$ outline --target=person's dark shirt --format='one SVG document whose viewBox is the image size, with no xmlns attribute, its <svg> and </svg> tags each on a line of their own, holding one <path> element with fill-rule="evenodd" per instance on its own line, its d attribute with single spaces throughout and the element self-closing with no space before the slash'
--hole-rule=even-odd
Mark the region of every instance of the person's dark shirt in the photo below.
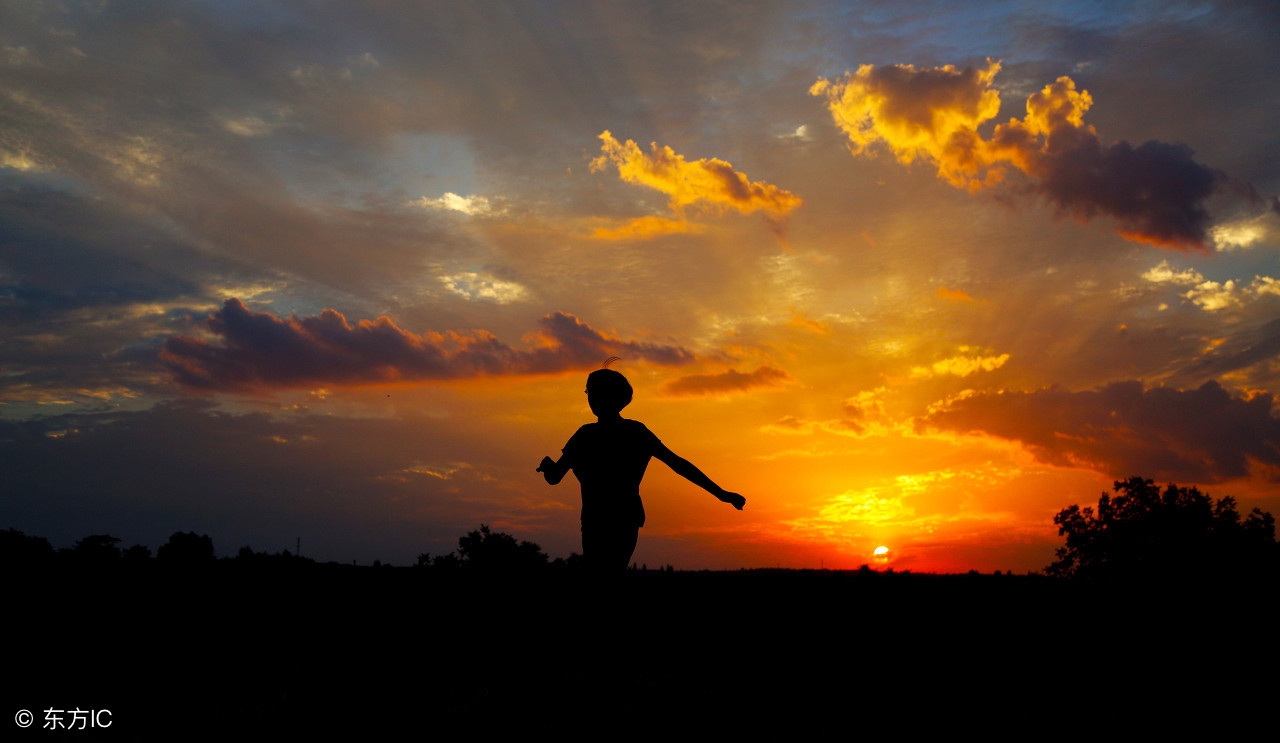
<svg viewBox="0 0 1280 743">
<path fill-rule="evenodd" d="M 658 438 L 640 422 L 626 419 L 611 423 L 592 423 L 584 425 L 573 435 L 563 449 L 569 465 L 580 483 L 583 503 L 582 520 L 632 523 L 637 527 L 644 525 L 645 515 L 638 489 L 649 462 L 662 445 Z"/>
</svg>

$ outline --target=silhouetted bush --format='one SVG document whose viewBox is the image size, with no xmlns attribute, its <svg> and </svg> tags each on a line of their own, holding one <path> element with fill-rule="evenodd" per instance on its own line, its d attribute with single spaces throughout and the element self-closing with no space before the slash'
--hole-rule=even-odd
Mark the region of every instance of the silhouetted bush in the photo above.
<svg viewBox="0 0 1280 743">
<path fill-rule="evenodd" d="M 492 532 L 487 525 L 482 525 L 478 531 L 472 531 L 459 539 L 459 558 L 463 566 L 469 569 L 496 572 L 507 572 L 542 568 L 547 566 L 549 558 L 536 543 L 528 541 L 518 541 L 511 535 L 499 532 Z"/>
<path fill-rule="evenodd" d="M 438 556 L 431 559 L 431 566 L 433 569 L 450 571 L 460 569 L 464 563 L 455 553 L 451 552 L 447 554 Z"/>
<path fill-rule="evenodd" d="M 584 565 L 582 555 L 577 552 L 571 552 L 567 558 L 562 558 L 558 557 L 551 561 L 550 566 L 555 569 L 562 570 L 580 571 L 584 569 Z"/>
<path fill-rule="evenodd" d="M 1170 484 L 1162 491 L 1151 481 L 1136 477 L 1115 483 L 1115 497 L 1102 493 L 1096 509 L 1071 505 L 1053 518 L 1067 544 L 1057 550 L 1057 560 L 1046 569 L 1052 575 L 1075 578 L 1108 579 L 1166 576 L 1184 578 L 1274 570 L 1277 559 L 1274 517 L 1256 508 L 1242 521 L 1231 496 L 1216 500 L 1194 488 Z"/>
</svg>

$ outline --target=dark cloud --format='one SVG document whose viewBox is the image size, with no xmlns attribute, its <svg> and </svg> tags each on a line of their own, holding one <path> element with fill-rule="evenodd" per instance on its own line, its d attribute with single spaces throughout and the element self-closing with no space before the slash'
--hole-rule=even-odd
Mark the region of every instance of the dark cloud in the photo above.
<svg viewBox="0 0 1280 743">
<path fill-rule="evenodd" d="M 0 165 L 17 164 L 17 178 L 58 178 L 115 207 L 117 219 L 166 228 L 207 250 L 326 284 L 373 293 L 420 267 L 424 258 L 456 248 L 427 215 L 403 204 L 423 194 L 404 190 L 406 179 L 423 188 L 433 177 L 431 172 L 397 172 L 398 178 L 386 179 L 387 167 L 377 164 L 398 137 L 436 134 L 452 138 L 464 126 L 426 115 L 441 108 L 397 87 L 407 82 L 399 75 L 378 75 L 380 68 L 363 60 L 370 48 L 347 34 L 330 35 L 325 23 L 338 20 L 330 12 L 300 13 L 269 11 L 235 19 L 217 9 L 160 2 L 124 8 L 110 3 L 94 14 L 79 6 L 49 13 L 31 6 L 0 20 L 0 43 L 23 44 L 33 57 L 30 65 L 6 68 L 0 83 Z M 141 243 L 121 244 L 118 254 L 140 256 Z"/>
<path fill-rule="evenodd" d="M 292 139 L 332 157 L 335 139 L 348 147 L 372 151 L 389 146 L 397 134 L 429 131 L 459 136 L 510 164 L 538 160 L 548 147 L 575 161 L 583 143 L 623 117 L 649 130 L 710 104 L 703 84 L 738 68 L 775 30 L 783 3 L 752 3 L 750 7 L 588 2 L 569 5 L 505 1 L 423 6 L 332 3 L 309 4 L 277 3 L 254 7 L 157 2 L 88 8 L 31 6 L 0 9 L 0 43 L 27 49 L 34 62 L 8 76 L 14 87 L 51 98 L 97 104 L 97 120 L 135 128 L 158 121 L 185 118 L 204 135 L 215 134 L 227 117 L 247 123 L 242 132 L 266 128 Z M 358 157 L 335 165 L 350 173 L 369 166 Z M 509 126 L 513 116 L 525 122 L 519 129 Z"/>
<path fill-rule="evenodd" d="M 716 395 L 743 392 L 760 387 L 775 387 L 793 379 L 785 370 L 769 365 L 763 365 L 748 373 L 742 373 L 731 369 L 719 374 L 688 375 L 671 381 L 664 386 L 664 390 L 667 394 L 680 396 L 687 395 Z"/>
<path fill-rule="evenodd" d="M 301 536 L 303 554 L 323 560 L 381 560 L 408 565 L 421 550 L 440 554 L 456 548 L 457 537 L 478 525 L 560 519 L 563 533 L 576 539 L 576 509 L 549 503 L 546 494 L 532 500 L 519 489 L 531 468 L 516 472 L 485 462 L 476 452 L 511 456 L 505 443 L 483 421 L 398 419 L 311 414 L 220 413 L 211 402 L 187 401 L 164 403 L 150 410 L 100 415 L 70 415 L 20 423 L 0 422 L 0 528 L 16 528 L 66 547 L 87 534 L 110 533 L 128 544 L 141 543 L 157 548 L 176 530 L 210 534 L 221 557 L 231 555 L 244 544 L 262 550 L 292 549 Z M 570 538 L 549 541 L 535 539 L 560 556 L 577 547 Z"/>
<path fill-rule="evenodd" d="M 52 187 L 13 183 L 6 178 L 0 182 L 0 284 L 8 301 L 0 302 L 0 320 L 16 315 L 28 321 L 40 315 L 79 308 L 134 304 L 194 295 L 199 290 L 192 274 L 213 269 L 212 263 L 180 240 L 98 199 Z"/>
<path fill-rule="evenodd" d="M 1185 9 L 1172 6 L 1130 6 L 1127 11 L 1151 15 L 1111 27 L 1078 25 L 1075 30 L 1087 28 L 1092 41 L 1064 51 L 1063 62 L 1072 65 L 1084 60 L 1077 80 L 1099 100 L 1109 102 L 1089 114 L 1099 131 L 1118 138 L 1139 141 L 1150 138 L 1190 143 L 1201 159 L 1274 195 L 1280 188 L 1280 112 L 1272 103 L 1271 80 L 1257 71 L 1273 69 L 1280 63 L 1280 46 L 1272 43 L 1280 32 L 1280 18 L 1274 3 L 1225 0 Z"/>
<path fill-rule="evenodd" d="M 1194 161 L 1191 149 L 1185 145 L 1150 141 L 1135 147 L 1124 141 L 1105 146 L 1092 131 L 1064 126 L 1051 132 L 1043 149 L 1034 160 L 1030 172 L 1041 179 L 1037 187 L 1061 212 L 1086 220 L 1102 214 L 1115 218 L 1124 237 L 1167 247 L 1194 247 L 1207 250 L 1207 231 L 1213 221 L 1204 203 L 1226 179 L 1225 174 Z"/>
<path fill-rule="evenodd" d="M 319 384 L 350 385 L 465 378 L 483 375 L 542 374 L 595 367 L 607 356 L 618 355 L 662 365 L 681 365 L 695 360 L 692 353 L 678 346 L 625 340 L 598 331 L 570 314 L 557 312 L 540 319 L 536 346 L 529 350 L 514 349 L 484 330 L 417 334 L 399 328 L 387 317 L 350 324 L 342 314 L 328 308 L 316 316 L 279 318 L 269 313 L 253 313 L 239 299 L 230 299 L 207 320 L 208 330 L 222 339 L 219 346 L 190 336 L 175 336 L 166 341 L 160 357 L 178 381 L 187 386 L 208 389 L 248 389 L 262 387 L 302 387 Z"/>
<path fill-rule="evenodd" d="M 1124 238 L 1168 247 L 1208 249 L 1208 229 L 1213 224 L 1205 202 L 1225 185 L 1256 210 L 1262 202 L 1249 184 L 1231 182 L 1224 173 L 1196 162 L 1187 145 L 1150 141 L 1136 147 L 1124 141 L 1105 146 L 1093 126 L 1085 124 L 1084 116 L 1093 104 L 1092 96 L 1064 75 L 1027 98 L 1025 117 L 997 125 L 988 140 L 978 130 L 996 117 L 1001 103 L 993 82 L 1002 65 L 990 59 L 984 67 L 917 69 L 911 65 L 865 66 L 834 81 L 819 79 L 809 91 L 824 98 L 836 124 L 848 137 L 855 156 L 875 146 L 888 148 L 904 165 L 922 159 L 935 165 L 939 176 L 955 186 L 975 191 L 1003 184 L 1009 166 L 1029 175 L 1033 188 L 1065 214 L 1084 220 L 1103 215 L 1117 219 L 1119 232 Z"/>
<path fill-rule="evenodd" d="M 1233 396 L 1212 380 L 1195 390 L 1179 390 L 1161 387 L 1146 389 L 1140 381 L 1112 383 L 1091 391 L 1071 392 L 1057 386 L 1030 392 L 980 393 L 958 399 L 918 421 L 918 427 L 969 433 L 978 432 L 1019 442 L 1039 460 L 1053 465 L 1094 469 L 1115 477 L 1141 476 L 1161 480 L 1207 483 L 1248 476 L 1253 462 L 1268 468 L 1280 468 L 1280 421 L 1272 413 L 1273 396 L 1264 393 L 1247 399 Z"/>
<path fill-rule="evenodd" d="M 0 401 L 64 398 L 75 391 L 148 387 L 155 380 L 155 356 L 162 339 L 189 326 L 193 307 L 209 308 L 214 284 L 255 284 L 269 279 L 236 259 L 204 253 L 181 235 L 110 199 L 96 198 L 64 183 L 17 183 L 10 173 L 0 173 Z"/>
</svg>

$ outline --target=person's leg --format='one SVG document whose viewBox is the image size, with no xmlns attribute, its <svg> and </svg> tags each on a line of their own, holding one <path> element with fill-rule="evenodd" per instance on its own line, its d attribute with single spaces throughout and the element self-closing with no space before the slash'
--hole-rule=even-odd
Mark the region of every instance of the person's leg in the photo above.
<svg viewBox="0 0 1280 743">
<path fill-rule="evenodd" d="M 602 576 L 618 576 L 624 573 L 629 565 L 638 540 L 638 527 L 628 524 L 584 522 L 582 526 L 583 560 L 589 571 Z"/>
</svg>

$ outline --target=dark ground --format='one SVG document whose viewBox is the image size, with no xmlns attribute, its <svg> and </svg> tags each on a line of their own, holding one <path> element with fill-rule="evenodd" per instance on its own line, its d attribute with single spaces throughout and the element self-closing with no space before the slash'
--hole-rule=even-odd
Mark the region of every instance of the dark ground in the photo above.
<svg viewBox="0 0 1280 743">
<path fill-rule="evenodd" d="M 795 740 L 973 733 L 1032 740 L 1122 734 L 1150 736 L 1205 727 L 1219 738 L 1257 719 L 1274 732 L 1278 685 L 1273 584 L 1085 586 L 1034 576 L 867 574 L 828 571 L 654 572 L 633 574 L 611 591 L 584 583 L 567 570 L 501 577 L 418 569 L 305 564 L 248 566 L 227 559 L 202 568 L 76 566 L 38 572 L 10 570 L 5 577 L 5 703 L 0 739 L 266 740 L 529 737 L 541 731 L 572 740 L 779 734 Z M 111 709 L 108 730 L 40 731 L 48 708 Z M 12 717 L 21 708 L 34 712 L 35 724 L 20 730 Z"/>
</svg>

